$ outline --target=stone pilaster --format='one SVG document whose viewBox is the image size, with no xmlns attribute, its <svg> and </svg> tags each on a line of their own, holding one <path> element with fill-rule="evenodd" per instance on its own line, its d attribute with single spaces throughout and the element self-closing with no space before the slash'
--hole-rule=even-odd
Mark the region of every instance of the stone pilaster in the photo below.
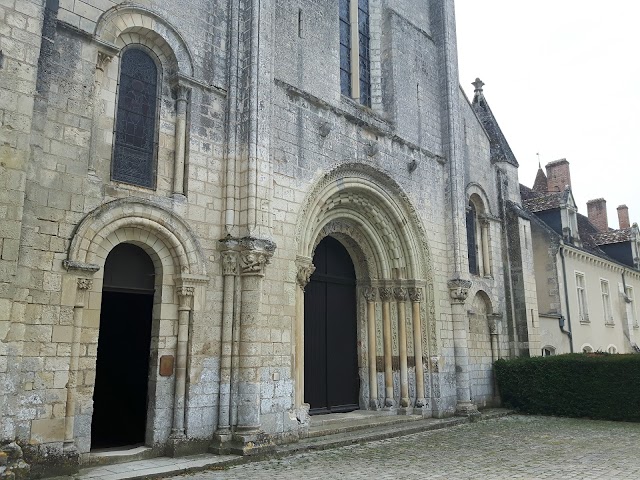
<svg viewBox="0 0 640 480">
<path fill-rule="evenodd" d="M 398 336 L 400 369 L 400 406 L 405 409 L 410 406 L 409 396 L 408 377 L 407 344 L 406 319 L 406 302 L 408 298 L 408 293 L 406 288 L 402 287 L 398 287 L 394 289 L 394 295 L 397 305 Z"/>
<path fill-rule="evenodd" d="M 261 310 L 263 282 L 266 268 L 275 249 L 275 244 L 268 240 L 247 237 L 239 240 L 240 252 L 239 263 L 241 283 L 240 288 L 240 322 L 238 362 L 237 424 L 232 439 L 231 451 L 244 455 L 254 455 L 273 449 L 274 445 L 268 435 L 261 431 L 260 411 L 261 373 L 261 343 L 255 339 L 254 331 L 263 327 L 263 315 Z"/>
<path fill-rule="evenodd" d="M 214 444 L 211 448 L 218 448 L 231 439 L 231 378 L 232 356 L 233 321 L 236 278 L 239 273 L 239 253 L 233 250 L 226 250 L 221 253 L 221 259 L 223 279 L 223 294 L 222 317 L 220 336 L 221 340 L 219 401 L 218 408 L 218 428 L 214 437 Z"/>
<path fill-rule="evenodd" d="M 420 408 L 426 406 L 425 394 L 423 356 L 422 333 L 421 308 L 421 303 L 423 300 L 422 288 L 409 288 L 409 295 L 412 305 L 412 319 L 413 329 L 414 351 L 415 364 L 416 386 L 416 400 L 415 407 Z"/>
<path fill-rule="evenodd" d="M 385 287 L 380 287 L 379 293 L 382 303 L 383 336 L 384 356 L 384 367 L 385 389 L 385 407 L 390 408 L 395 406 L 393 386 L 392 355 L 392 336 L 390 312 L 390 303 L 393 297 L 393 292 L 391 288 Z"/>
<path fill-rule="evenodd" d="M 476 406 L 472 404 L 470 394 L 470 380 L 469 365 L 468 342 L 468 319 L 465 304 L 472 284 L 470 281 L 461 279 L 452 279 L 448 283 L 452 308 L 454 343 L 454 348 L 456 372 L 456 383 L 457 397 L 456 414 L 464 416 L 473 415 L 478 413 Z"/>
<path fill-rule="evenodd" d="M 189 337 L 189 325 L 195 288 L 187 285 L 178 285 L 176 289 L 176 294 L 178 298 L 178 334 L 177 339 L 173 418 L 172 429 L 167 448 L 169 456 L 179 456 L 182 452 L 182 447 L 186 441 L 185 424 L 186 385 L 187 363 L 187 349 Z"/>
<path fill-rule="evenodd" d="M 297 286 L 296 293 L 296 322 L 294 336 L 295 334 L 295 350 L 294 354 L 295 362 L 295 407 L 304 411 L 301 417 L 306 419 L 309 407 L 304 401 L 304 324 L 305 320 L 304 315 L 304 291 L 316 267 L 313 264 L 311 258 L 307 257 L 298 256 L 296 260 L 296 282 Z"/>
<path fill-rule="evenodd" d="M 77 447 L 75 444 L 75 419 L 77 407 L 77 391 L 81 337 L 83 321 L 83 314 L 85 306 L 87 292 L 91 290 L 93 285 L 93 280 L 89 278 L 79 277 L 76 282 L 77 287 L 76 296 L 73 312 L 73 324 L 71 348 L 69 366 L 69 374 L 67 386 L 67 393 L 65 423 L 64 449 L 66 455 L 78 455 Z"/>
<path fill-rule="evenodd" d="M 116 52 L 112 52 L 98 51 L 94 77 L 93 106 L 93 119 L 91 131 L 90 150 L 88 158 L 88 174 L 94 177 L 96 176 L 96 168 L 95 164 L 99 150 L 99 142 L 101 138 L 101 119 L 104 113 L 101 97 L 102 95 L 102 86 L 104 79 L 106 70 Z"/>
<path fill-rule="evenodd" d="M 369 388 L 369 408 L 376 411 L 379 407 L 378 400 L 377 369 L 377 356 L 376 333 L 376 316 L 375 312 L 376 290 L 375 288 L 368 287 L 364 289 L 363 294 L 367 303 L 367 324 L 368 354 Z"/>
<path fill-rule="evenodd" d="M 185 187 L 186 138 L 186 130 L 188 103 L 190 95 L 190 88 L 178 83 L 174 88 L 174 92 L 176 99 L 176 113 L 175 136 L 174 171 L 173 193 L 176 195 L 182 195 L 186 194 Z"/>
</svg>

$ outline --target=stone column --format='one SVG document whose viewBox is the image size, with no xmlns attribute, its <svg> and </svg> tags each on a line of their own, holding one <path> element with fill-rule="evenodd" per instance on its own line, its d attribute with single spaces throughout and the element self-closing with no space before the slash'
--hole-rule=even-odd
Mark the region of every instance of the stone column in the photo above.
<svg viewBox="0 0 640 480">
<path fill-rule="evenodd" d="M 218 428 L 214 438 L 215 443 L 222 444 L 231 439 L 231 420 L 230 416 L 231 400 L 231 371 L 232 349 L 233 323 L 235 292 L 235 281 L 238 274 L 238 252 L 231 250 L 221 252 L 223 276 L 223 294 L 222 317 L 220 336 L 221 340 L 220 355 L 220 373 L 218 417 Z"/>
<path fill-rule="evenodd" d="M 263 282 L 266 267 L 276 247 L 272 242 L 248 237 L 240 240 L 242 249 L 240 253 L 241 294 L 240 303 L 240 321 L 238 361 L 237 424 L 233 436 L 231 452 L 250 456 L 275 448 L 269 436 L 261 431 L 260 411 L 261 407 L 261 341 L 256 339 L 256 330 L 262 328 L 263 324 L 261 311 Z"/>
<path fill-rule="evenodd" d="M 491 271 L 489 251 L 489 230 L 490 224 L 488 218 L 480 218 L 481 232 L 482 259 L 483 271 L 483 275 L 487 276 L 491 275 Z"/>
<path fill-rule="evenodd" d="M 102 85 L 104 80 L 105 70 L 114 56 L 107 53 L 99 51 L 97 57 L 97 61 L 95 69 L 93 100 L 93 118 L 91 131 L 90 150 L 88 160 L 88 174 L 92 176 L 96 176 L 96 169 L 95 164 L 98 153 L 98 145 L 101 135 L 103 112 L 101 100 L 102 90 Z"/>
<path fill-rule="evenodd" d="M 454 347 L 456 374 L 457 400 L 456 415 L 466 416 L 478 414 L 477 407 L 472 404 L 470 394 L 470 382 L 468 348 L 468 317 L 465 307 L 465 303 L 472 283 L 470 281 L 461 279 L 455 279 L 448 282 L 452 307 Z"/>
<path fill-rule="evenodd" d="M 402 287 L 394 288 L 394 295 L 397 303 L 398 327 L 399 358 L 400 368 L 400 407 L 407 408 L 410 404 L 409 398 L 408 377 L 407 352 L 406 314 L 406 303 L 408 296 L 407 289 Z"/>
<path fill-rule="evenodd" d="M 497 401 L 499 397 L 498 392 L 497 383 L 495 375 L 495 370 L 493 366 L 493 363 L 500 358 L 498 325 L 498 321 L 501 317 L 500 313 L 487 315 L 489 330 L 491 347 L 492 361 L 492 380 L 493 396 L 497 406 L 498 405 Z"/>
<path fill-rule="evenodd" d="M 185 190 L 184 186 L 185 168 L 186 146 L 186 128 L 187 106 L 190 89 L 182 85 L 175 86 L 176 106 L 175 144 L 174 165 L 174 174 L 173 193 L 179 195 L 185 195 Z"/>
<path fill-rule="evenodd" d="M 423 356 L 421 314 L 421 304 L 423 296 L 421 288 L 410 288 L 409 294 L 412 304 L 412 319 L 413 329 L 414 351 L 415 364 L 416 386 L 416 408 L 423 408 L 426 404 L 425 398 L 424 375 Z"/>
<path fill-rule="evenodd" d="M 93 280 L 86 278 L 77 278 L 77 285 L 76 298 L 73 313 L 73 324 L 67 392 L 65 422 L 65 430 L 64 451 L 70 453 L 77 452 L 74 432 L 77 401 L 76 391 L 78 378 L 79 362 L 82 326 L 83 322 L 83 313 L 85 305 L 86 292 L 92 288 Z"/>
<path fill-rule="evenodd" d="M 390 303 L 393 293 L 391 288 L 381 287 L 379 293 L 382 303 L 383 338 L 384 351 L 385 407 L 393 407 L 395 404 L 394 399 L 393 382 L 392 359 L 392 337 L 390 314 Z"/>
<path fill-rule="evenodd" d="M 367 303 L 367 321 L 368 343 L 368 359 L 369 381 L 369 408 L 376 411 L 379 407 L 378 402 L 377 367 L 377 356 L 376 333 L 376 319 L 375 308 L 376 292 L 376 288 L 366 287 L 363 292 Z"/>
<path fill-rule="evenodd" d="M 301 409 L 304 405 L 304 324 L 305 320 L 304 315 L 304 292 L 312 274 L 315 270 L 315 266 L 312 263 L 312 259 L 307 257 L 298 257 L 296 261 L 297 267 L 296 281 L 297 285 L 296 296 L 296 314 L 295 337 L 295 404 L 296 408 Z M 307 404 L 303 417 L 305 418 L 309 408 Z"/>
<path fill-rule="evenodd" d="M 192 301 L 195 289 L 191 286 L 181 285 L 177 287 L 176 292 L 178 299 L 178 328 L 176 356 L 174 403 L 173 421 L 171 439 L 174 443 L 182 441 L 186 438 L 184 421 L 185 417 L 186 380 L 187 352 L 189 325 Z"/>
</svg>

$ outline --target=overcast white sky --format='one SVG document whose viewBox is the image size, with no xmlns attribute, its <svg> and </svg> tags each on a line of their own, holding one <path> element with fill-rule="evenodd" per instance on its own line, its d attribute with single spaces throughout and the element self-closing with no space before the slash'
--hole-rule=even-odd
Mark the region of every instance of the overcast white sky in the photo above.
<svg viewBox="0 0 640 480">
<path fill-rule="evenodd" d="M 640 77 L 640 0 L 538 0 L 531 2 L 520 0 L 456 0 L 460 81 L 469 98 L 473 97 L 472 81 L 479 76 L 485 83 L 484 94 L 520 164 L 519 175 L 521 183 L 532 187 L 538 166 L 536 153 L 540 153 L 542 165 L 564 157 L 570 162 L 572 187 L 580 213 L 587 214 L 586 201 L 601 197 L 606 199 L 610 227 L 618 228 L 616 207 L 622 203 L 628 205 L 631 222 L 640 222 Z"/>
</svg>

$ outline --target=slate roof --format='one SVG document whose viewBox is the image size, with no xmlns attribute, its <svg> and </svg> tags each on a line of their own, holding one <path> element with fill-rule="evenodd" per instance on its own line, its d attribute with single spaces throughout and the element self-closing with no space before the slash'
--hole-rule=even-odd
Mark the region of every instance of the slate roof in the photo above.
<svg viewBox="0 0 640 480">
<path fill-rule="evenodd" d="M 567 202 L 569 190 L 565 190 L 564 192 L 558 192 L 541 194 L 531 191 L 536 195 L 532 195 L 526 200 L 523 199 L 523 207 L 529 211 L 534 213 L 558 208 Z"/>
<path fill-rule="evenodd" d="M 512 151 L 493 114 L 484 96 L 482 88 L 484 84 L 478 79 L 473 83 L 476 88 L 472 104 L 472 108 L 483 126 L 489 137 L 490 143 L 490 155 L 492 163 L 501 162 L 505 162 L 517 167 L 519 166 L 515 156 Z"/>
<path fill-rule="evenodd" d="M 603 245 L 624 242 L 633 240 L 634 237 L 633 232 L 633 228 L 628 228 L 624 229 L 612 230 L 605 232 L 593 234 L 593 239 L 596 245 Z"/>
<path fill-rule="evenodd" d="M 548 181 L 547 177 L 545 173 L 540 166 L 539 167 L 533 187 L 533 191 L 541 193 L 546 193 L 548 190 Z"/>
</svg>

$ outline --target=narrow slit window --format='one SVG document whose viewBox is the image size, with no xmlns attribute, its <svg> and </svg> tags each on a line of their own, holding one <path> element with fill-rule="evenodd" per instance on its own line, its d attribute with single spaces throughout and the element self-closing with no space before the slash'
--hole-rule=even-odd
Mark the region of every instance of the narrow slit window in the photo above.
<svg viewBox="0 0 640 480">
<path fill-rule="evenodd" d="M 370 54 L 370 41 L 369 8 L 368 0 L 339 0 L 340 47 L 340 81 L 342 94 L 356 100 L 363 105 L 371 106 Z"/>
</svg>

